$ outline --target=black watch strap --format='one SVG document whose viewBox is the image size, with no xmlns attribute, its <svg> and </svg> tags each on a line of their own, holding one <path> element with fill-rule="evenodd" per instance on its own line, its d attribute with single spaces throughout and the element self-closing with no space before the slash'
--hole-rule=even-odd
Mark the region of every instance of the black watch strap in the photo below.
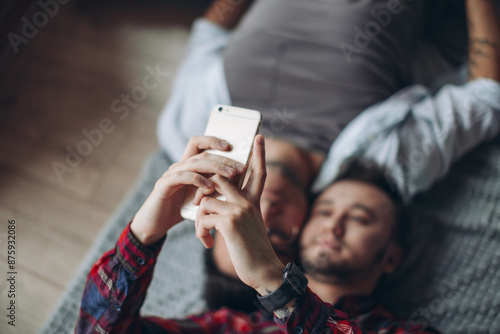
<svg viewBox="0 0 500 334">
<path fill-rule="evenodd" d="M 277 309 L 281 308 L 298 296 L 305 293 L 308 282 L 308 280 L 297 265 L 289 262 L 283 271 L 283 276 L 284 282 L 280 287 L 273 292 L 265 296 L 257 295 L 258 300 L 267 311 L 272 312 Z"/>
</svg>

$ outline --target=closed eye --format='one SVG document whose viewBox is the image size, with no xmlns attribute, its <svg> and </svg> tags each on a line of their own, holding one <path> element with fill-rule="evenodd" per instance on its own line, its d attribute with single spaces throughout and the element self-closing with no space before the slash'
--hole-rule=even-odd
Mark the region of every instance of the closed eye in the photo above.
<svg viewBox="0 0 500 334">
<path fill-rule="evenodd" d="M 316 209 L 318 210 L 314 210 L 313 214 L 319 216 L 325 217 L 329 217 L 332 213 L 332 211 L 331 210 L 321 209 Z"/>
<path fill-rule="evenodd" d="M 360 223 L 364 225 L 366 225 L 370 223 L 370 220 L 363 217 L 357 216 L 350 216 L 349 219 Z"/>
</svg>

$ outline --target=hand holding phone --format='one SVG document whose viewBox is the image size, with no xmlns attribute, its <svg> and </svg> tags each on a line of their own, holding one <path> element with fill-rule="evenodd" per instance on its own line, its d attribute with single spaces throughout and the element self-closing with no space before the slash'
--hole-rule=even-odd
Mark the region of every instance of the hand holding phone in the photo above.
<svg viewBox="0 0 500 334">
<path fill-rule="evenodd" d="M 195 136 L 190 139 L 186 147 L 183 157 L 177 162 L 171 165 L 168 169 L 157 181 L 153 190 L 134 217 L 131 226 L 131 230 L 140 242 L 146 246 L 154 243 L 161 239 L 172 227 L 183 220 L 180 210 L 191 190 L 198 192 L 204 197 L 214 193 L 216 186 L 210 179 L 212 175 L 216 174 L 226 180 L 231 179 L 236 175 L 244 173 L 245 169 L 241 170 L 239 163 L 221 156 L 203 153 L 209 149 L 224 151 L 231 149 L 228 144 L 215 137 L 201 136 Z"/>
<path fill-rule="evenodd" d="M 213 108 L 205 133 L 206 136 L 213 136 L 227 141 L 231 147 L 230 151 L 207 150 L 205 152 L 226 157 L 238 162 L 248 167 L 250 160 L 254 138 L 257 134 L 259 130 L 261 122 L 261 116 L 260 112 L 253 110 L 229 106 L 218 105 Z M 198 207 L 193 204 L 193 200 L 195 196 L 195 190 L 194 188 L 181 209 L 181 217 L 194 221 L 196 218 Z M 233 179 L 240 189 L 246 177 L 243 176 Z M 224 199 L 220 194 L 217 198 Z"/>
</svg>

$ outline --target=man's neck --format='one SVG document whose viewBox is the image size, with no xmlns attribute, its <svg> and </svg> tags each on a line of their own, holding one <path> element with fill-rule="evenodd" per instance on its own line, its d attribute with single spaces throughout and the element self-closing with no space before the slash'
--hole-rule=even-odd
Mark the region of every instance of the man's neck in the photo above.
<svg viewBox="0 0 500 334">
<path fill-rule="evenodd" d="M 309 281 L 308 285 L 313 292 L 317 295 L 325 302 L 334 303 L 340 298 L 347 295 L 362 295 L 369 296 L 373 291 L 374 285 L 367 282 L 359 282 L 355 280 L 348 282 L 341 282 L 333 280 L 328 280 L 315 277 L 308 274 L 307 273 L 307 277 Z"/>
</svg>

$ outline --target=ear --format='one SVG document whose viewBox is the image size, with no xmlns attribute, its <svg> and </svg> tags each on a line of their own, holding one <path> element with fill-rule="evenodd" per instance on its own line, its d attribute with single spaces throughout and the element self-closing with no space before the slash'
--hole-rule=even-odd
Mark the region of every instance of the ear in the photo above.
<svg viewBox="0 0 500 334">
<path fill-rule="evenodd" d="M 403 256 L 403 252 L 401 247 L 392 241 L 387 249 L 384 259 L 382 269 L 384 273 L 389 274 L 390 274 L 397 268 L 401 261 Z"/>
</svg>

